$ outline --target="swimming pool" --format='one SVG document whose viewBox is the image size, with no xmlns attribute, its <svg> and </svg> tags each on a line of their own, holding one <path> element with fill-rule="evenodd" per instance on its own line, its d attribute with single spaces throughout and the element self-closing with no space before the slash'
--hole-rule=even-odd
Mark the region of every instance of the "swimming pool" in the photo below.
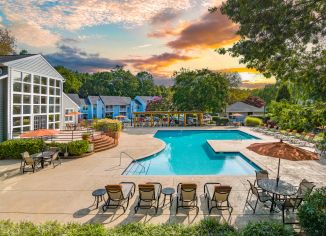
<svg viewBox="0 0 326 236">
<path fill-rule="evenodd" d="M 225 153 L 215 153 L 206 141 L 209 140 L 233 140 L 256 139 L 258 138 L 237 130 L 183 130 L 163 131 L 159 130 L 153 137 L 163 140 L 166 144 L 165 149 L 156 154 L 140 160 L 131 163 L 123 173 L 125 175 L 244 175 L 253 174 L 255 170 L 261 170 L 256 164 L 252 162 L 239 152 Z"/>
</svg>

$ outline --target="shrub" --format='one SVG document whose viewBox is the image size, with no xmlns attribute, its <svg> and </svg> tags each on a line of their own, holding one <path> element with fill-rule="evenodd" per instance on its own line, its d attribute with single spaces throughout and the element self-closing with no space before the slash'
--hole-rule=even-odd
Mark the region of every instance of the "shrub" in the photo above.
<svg viewBox="0 0 326 236">
<path fill-rule="evenodd" d="M 30 153 L 30 154 L 34 154 L 42 151 L 42 150 L 44 146 L 44 141 L 40 139 L 14 139 L 12 140 L 8 140 L 4 142 L 0 143 L 0 159 L 9 158 L 17 159 L 21 159 L 21 153 L 25 152 L 26 151 Z"/>
<path fill-rule="evenodd" d="M 52 142 L 50 143 L 45 144 L 49 147 L 56 147 L 60 149 L 58 150 L 62 153 L 63 153 L 65 152 L 67 147 L 67 143 Z"/>
<path fill-rule="evenodd" d="M 79 140 L 77 141 L 73 141 L 67 144 L 67 149 L 69 154 L 73 156 L 78 156 L 82 154 L 87 152 L 88 150 L 88 141 L 83 140 Z"/>
<path fill-rule="evenodd" d="M 226 117 L 222 117 L 214 116 L 213 119 L 216 123 L 216 125 L 227 125 L 229 121 L 230 120 Z"/>
<path fill-rule="evenodd" d="M 263 123 L 262 119 L 256 117 L 252 117 L 248 116 L 246 117 L 244 122 L 246 126 L 250 126 L 253 127 L 260 126 L 262 123 L 263 125 Z"/>
<path fill-rule="evenodd" d="M 122 124 L 119 120 L 109 119 L 103 119 L 99 120 L 98 119 L 95 123 L 94 121 L 94 127 L 97 131 L 110 132 L 120 132 L 122 129 Z"/>
<path fill-rule="evenodd" d="M 326 187 L 318 189 L 309 195 L 304 202 L 299 208 L 298 217 L 299 215 L 300 224 L 307 234 L 312 236 L 316 235 L 326 235 Z"/>
<path fill-rule="evenodd" d="M 276 236 L 274 235 L 283 236 L 287 236 L 294 235 L 293 230 L 289 227 L 285 226 L 282 224 L 277 222 L 269 221 L 262 221 L 258 222 L 251 222 L 244 227 L 240 232 L 240 235 L 247 236 L 254 236 L 252 235 L 259 236 Z"/>
<path fill-rule="evenodd" d="M 197 236 L 198 235 L 214 235 L 218 236 L 219 235 L 236 235 L 236 231 L 234 227 L 226 223 L 219 223 L 217 219 L 209 217 L 201 221 L 196 227 Z"/>
</svg>

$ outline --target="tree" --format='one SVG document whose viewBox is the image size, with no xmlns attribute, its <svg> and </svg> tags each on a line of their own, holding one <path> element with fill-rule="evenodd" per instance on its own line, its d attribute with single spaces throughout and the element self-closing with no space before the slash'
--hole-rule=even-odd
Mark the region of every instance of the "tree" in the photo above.
<svg viewBox="0 0 326 236">
<path fill-rule="evenodd" d="M 291 0 L 287 1 L 283 0 L 268 1 L 254 0 L 249 1 L 237 0 L 228 0 L 222 4 L 221 12 L 226 15 L 235 23 L 239 26 L 238 34 L 242 38 L 230 48 L 218 50 L 222 54 L 228 53 L 232 56 L 237 57 L 241 57 L 240 62 L 245 64 L 250 68 L 255 68 L 269 78 L 272 74 L 280 81 L 290 81 L 296 84 L 296 88 L 305 93 L 304 96 L 317 100 L 326 100 L 326 45 L 324 42 L 326 34 L 326 0 Z M 217 11 L 217 7 L 210 10 Z"/>
<path fill-rule="evenodd" d="M 62 66 L 57 66 L 55 69 L 60 73 L 65 80 L 63 85 L 63 89 L 65 93 L 78 93 L 80 88 L 82 84 L 74 72 Z"/>
<path fill-rule="evenodd" d="M 207 69 L 197 70 L 190 70 L 182 69 L 174 74 L 175 80 L 173 100 L 175 105 L 178 110 L 195 111 L 214 112 L 218 112 L 222 111 L 225 107 L 227 102 L 229 87 L 229 83 L 227 78 L 223 75 L 217 72 L 214 72 Z"/>
<path fill-rule="evenodd" d="M 15 52 L 15 38 L 11 35 L 10 31 L 6 29 L 1 29 L 0 27 L 0 55 L 9 55 Z"/>
<path fill-rule="evenodd" d="M 271 101 L 275 100 L 275 94 L 277 93 L 277 89 L 276 85 L 272 84 L 271 85 L 267 85 L 262 89 L 256 89 L 252 90 L 252 95 L 258 97 L 259 97 L 264 100 L 267 106 L 271 103 Z"/>
<path fill-rule="evenodd" d="M 232 88 L 238 88 L 241 84 L 242 81 L 240 76 L 239 73 L 228 73 L 224 75 L 226 76 L 226 77 L 229 81 L 229 86 Z"/>
<path fill-rule="evenodd" d="M 140 89 L 139 94 L 148 96 L 152 96 L 156 95 L 155 92 L 155 85 L 153 79 L 153 77 L 149 72 L 144 71 L 137 73 L 137 75 L 136 76 L 140 83 Z"/>
<path fill-rule="evenodd" d="M 284 84 L 280 86 L 277 92 L 276 99 L 274 99 L 278 102 L 280 102 L 282 100 L 288 101 L 289 102 L 291 98 L 291 97 L 290 93 L 286 84 Z"/>
<path fill-rule="evenodd" d="M 173 111 L 174 109 L 172 98 L 173 97 L 159 97 L 156 99 L 152 99 L 154 100 L 149 101 L 146 107 L 146 111 Z"/>
<path fill-rule="evenodd" d="M 20 55 L 24 55 L 28 54 L 28 51 L 26 49 L 22 49 L 19 54 Z"/>
<path fill-rule="evenodd" d="M 252 91 L 248 89 L 232 88 L 230 88 L 227 104 L 232 104 L 238 102 L 243 101 L 249 97 L 251 95 Z"/>
<path fill-rule="evenodd" d="M 250 105 L 257 107 L 259 107 L 259 108 L 264 106 L 265 104 L 264 100 L 261 99 L 261 98 L 253 96 L 250 96 L 246 98 L 243 102 Z"/>
</svg>

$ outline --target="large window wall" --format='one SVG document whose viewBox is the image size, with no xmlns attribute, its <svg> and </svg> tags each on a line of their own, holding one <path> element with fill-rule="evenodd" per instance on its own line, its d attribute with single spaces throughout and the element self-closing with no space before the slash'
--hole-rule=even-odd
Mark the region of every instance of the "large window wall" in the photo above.
<svg viewBox="0 0 326 236">
<path fill-rule="evenodd" d="M 12 70 L 11 73 L 11 77 L 13 81 L 13 85 L 12 89 L 13 93 L 12 116 L 12 133 L 17 135 L 23 132 L 35 129 L 43 128 L 56 129 L 60 129 L 61 101 L 61 81 L 55 79 L 34 74 L 26 73 Z"/>
</svg>

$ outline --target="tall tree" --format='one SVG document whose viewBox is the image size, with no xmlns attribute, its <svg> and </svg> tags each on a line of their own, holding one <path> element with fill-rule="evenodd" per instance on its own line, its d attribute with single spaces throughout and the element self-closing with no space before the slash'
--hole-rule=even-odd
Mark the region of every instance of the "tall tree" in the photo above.
<svg viewBox="0 0 326 236">
<path fill-rule="evenodd" d="M 9 30 L 0 28 L 0 55 L 9 55 L 14 53 L 15 51 L 15 40 L 14 36 L 12 36 Z"/>
<path fill-rule="evenodd" d="M 63 89 L 65 93 L 78 93 L 80 88 L 82 84 L 74 72 L 62 66 L 57 66 L 55 69 L 64 77 L 65 81 L 63 85 Z"/>
<path fill-rule="evenodd" d="M 272 84 L 270 85 L 266 85 L 264 88 L 260 89 L 256 89 L 252 90 L 252 95 L 255 96 L 259 97 L 264 100 L 267 106 L 271 103 L 271 101 L 275 100 L 276 92 L 277 94 L 277 89 L 276 85 Z"/>
<path fill-rule="evenodd" d="M 24 55 L 28 54 L 28 51 L 26 49 L 22 49 L 19 53 L 19 55 Z"/>
<path fill-rule="evenodd" d="M 299 90 L 304 92 L 311 98 L 318 100 L 326 100 L 326 46 L 325 42 L 326 30 L 326 0 L 279 0 L 269 1 L 253 0 L 249 1 L 239 0 L 228 0 L 222 4 L 221 10 L 222 14 L 226 14 L 231 20 L 239 26 L 238 34 L 240 35 L 241 39 L 231 47 L 226 49 L 220 49 L 219 52 L 223 54 L 228 53 L 232 56 L 237 57 L 241 57 L 240 62 L 245 64 L 250 68 L 255 68 L 269 77 L 273 74 L 278 80 L 294 82 Z M 219 9 L 213 8 L 212 12 Z"/>
<path fill-rule="evenodd" d="M 139 94 L 149 96 L 157 95 L 155 93 L 155 85 L 154 83 L 152 74 L 148 73 L 150 72 L 143 71 L 138 73 L 137 74 L 136 76 L 140 83 L 140 85 Z"/>
<path fill-rule="evenodd" d="M 277 94 L 275 99 L 278 103 L 279 102 L 283 100 L 287 101 L 289 102 L 291 98 L 291 96 L 288 88 L 286 84 L 282 84 L 279 88 L 277 92 Z"/>
<path fill-rule="evenodd" d="M 194 71 L 182 69 L 181 71 L 175 73 L 175 80 L 173 100 L 176 107 L 180 110 L 196 111 L 213 112 L 219 112 L 223 110 L 226 104 L 228 96 L 229 86 L 229 82 L 225 75 L 219 74 L 221 73 L 211 71 L 207 69 L 197 70 Z"/>
</svg>

